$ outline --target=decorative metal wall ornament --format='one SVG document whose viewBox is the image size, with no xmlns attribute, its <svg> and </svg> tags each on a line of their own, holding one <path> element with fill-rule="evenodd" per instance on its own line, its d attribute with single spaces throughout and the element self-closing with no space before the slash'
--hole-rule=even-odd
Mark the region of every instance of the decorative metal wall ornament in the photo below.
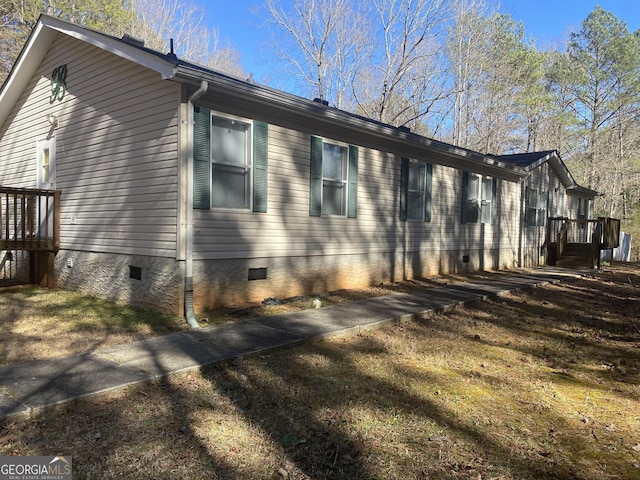
<svg viewBox="0 0 640 480">
<path fill-rule="evenodd" d="M 56 100 L 61 101 L 64 97 L 66 93 L 67 89 L 66 83 L 67 71 L 67 64 L 54 68 L 51 77 L 51 92 L 50 103 L 53 104 Z"/>
</svg>

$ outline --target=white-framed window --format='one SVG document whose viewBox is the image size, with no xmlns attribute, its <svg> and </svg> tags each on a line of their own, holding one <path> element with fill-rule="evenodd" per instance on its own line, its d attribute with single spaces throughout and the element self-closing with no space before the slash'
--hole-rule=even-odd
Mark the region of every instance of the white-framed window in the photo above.
<svg viewBox="0 0 640 480">
<path fill-rule="evenodd" d="M 322 213 L 325 215 L 335 215 L 346 216 L 347 192 L 348 186 L 347 182 L 348 168 L 348 147 L 323 141 L 322 176 L 323 183 L 322 202 Z"/>
<path fill-rule="evenodd" d="M 357 217 L 357 199 L 358 165 L 359 147 L 352 145 L 348 145 L 314 136 L 311 136 L 310 176 L 310 216 L 343 216 L 351 218 Z"/>
<path fill-rule="evenodd" d="M 427 222 L 431 222 L 431 195 L 432 173 L 432 165 L 405 158 L 401 160 L 401 190 L 400 213 L 400 219 Z"/>
<path fill-rule="evenodd" d="M 547 210 L 548 197 L 546 192 L 530 188 L 526 188 L 526 212 L 525 220 L 527 226 L 546 226 Z"/>
<path fill-rule="evenodd" d="M 214 113 L 211 120 L 211 173 L 212 177 L 211 208 L 251 209 L 252 138 L 252 122 L 230 117 L 218 115 Z"/>
<path fill-rule="evenodd" d="M 462 223 L 476 223 L 489 224 L 494 223 L 496 211 L 496 195 L 497 181 L 494 177 L 480 175 L 475 173 L 463 172 L 462 205 Z"/>
</svg>

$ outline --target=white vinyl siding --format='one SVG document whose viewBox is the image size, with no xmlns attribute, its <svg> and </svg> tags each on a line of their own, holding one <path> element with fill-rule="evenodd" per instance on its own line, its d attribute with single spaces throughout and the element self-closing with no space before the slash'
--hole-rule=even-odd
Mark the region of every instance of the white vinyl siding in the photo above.
<svg viewBox="0 0 640 480">
<path fill-rule="evenodd" d="M 35 188 L 36 140 L 49 136 L 51 126 L 46 119 L 48 112 L 58 116 L 58 126 L 54 131 L 56 138 L 56 188 L 62 190 L 61 211 L 61 248 L 106 253 L 152 255 L 175 258 L 177 227 L 177 144 L 178 128 L 177 113 L 180 102 L 180 88 L 178 84 L 161 80 L 158 74 L 77 40 L 61 35 L 57 39 L 5 125 L 6 130 L 0 130 L 0 158 L 3 163 L 0 184 Z M 53 69 L 62 64 L 67 64 L 67 91 L 63 100 L 50 103 L 50 76 Z"/>
<path fill-rule="evenodd" d="M 399 221 L 400 156 L 361 147 L 359 155 L 358 215 L 356 220 L 340 216 L 316 217 L 309 216 L 309 196 L 310 154 L 309 133 L 270 125 L 269 129 L 269 208 L 267 214 L 258 216 L 245 212 L 194 210 L 194 255 L 196 259 L 220 259 L 387 253 L 418 252 L 426 258 L 440 251 L 504 249 L 510 256 L 505 255 L 500 261 L 512 266 L 516 244 L 519 214 L 519 184 L 512 182 L 499 182 L 500 220 L 496 225 L 460 224 L 461 200 L 459 194 L 462 171 L 433 164 L 431 223 Z M 495 266 L 486 262 L 487 267 Z"/>
</svg>

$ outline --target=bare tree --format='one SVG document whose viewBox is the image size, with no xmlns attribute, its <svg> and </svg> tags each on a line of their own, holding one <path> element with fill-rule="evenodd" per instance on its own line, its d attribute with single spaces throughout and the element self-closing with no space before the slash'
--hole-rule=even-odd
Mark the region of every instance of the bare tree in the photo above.
<svg viewBox="0 0 640 480">
<path fill-rule="evenodd" d="M 204 22 L 204 9 L 189 0 L 3 0 L 0 3 L 0 82 L 4 81 L 36 22 L 40 14 L 47 14 L 119 37 L 125 33 L 130 33 L 145 40 L 147 46 L 160 51 L 168 51 L 170 38 L 174 38 L 177 46 L 175 53 L 185 59 L 243 77 L 245 73 L 240 65 L 240 54 L 228 44 L 220 44 L 218 32 L 214 29 L 209 29 Z"/>
<path fill-rule="evenodd" d="M 266 0 L 266 5 L 269 23 L 275 27 L 273 42 L 274 50 L 286 66 L 290 74 L 297 76 L 302 82 L 305 90 L 318 98 L 329 101 L 339 108 L 346 108 L 347 94 L 362 61 L 362 52 L 372 38 L 366 36 L 366 15 L 357 9 L 354 3 L 348 0 L 295 0 L 288 4 L 284 4 L 275 0 Z"/>
<path fill-rule="evenodd" d="M 245 75 L 240 63 L 240 53 L 228 44 L 221 45 L 218 30 L 207 27 L 205 20 L 205 12 L 203 7 L 188 0 L 164 0 L 160 3 L 156 0 L 132 0 L 131 4 L 135 14 L 131 22 L 130 28 L 139 36 L 144 39 L 147 46 L 159 51 L 168 51 L 170 39 L 174 39 L 174 53 L 181 58 L 225 72 L 239 76 Z"/>
<path fill-rule="evenodd" d="M 456 145 L 464 147 L 469 147 L 471 141 L 472 127 L 472 119 L 475 115 L 474 105 L 476 81 L 482 72 L 484 63 L 483 58 L 484 50 L 480 46 L 485 33 L 485 24 L 484 19 L 490 14 L 488 5 L 482 0 L 455 0 L 450 4 L 452 21 L 450 25 L 447 37 L 447 51 L 451 68 L 454 97 L 452 108 L 452 125 L 451 142 Z"/>
<path fill-rule="evenodd" d="M 117 34 L 122 32 L 122 27 L 131 16 L 126 4 L 126 0 L 0 0 L 0 82 L 4 81 L 9 73 L 23 46 L 41 14 L 48 14 L 95 29 Z"/>
<path fill-rule="evenodd" d="M 446 80 L 446 73 L 442 44 L 445 19 L 445 0 L 373 0 L 372 36 L 371 41 L 374 45 L 368 58 L 364 72 L 356 78 L 353 91 L 359 111 L 372 118 L 398 126 L 403 125 L 414 127 L 428 116 L 435 104 L 450 93 Z"/>
</svg>

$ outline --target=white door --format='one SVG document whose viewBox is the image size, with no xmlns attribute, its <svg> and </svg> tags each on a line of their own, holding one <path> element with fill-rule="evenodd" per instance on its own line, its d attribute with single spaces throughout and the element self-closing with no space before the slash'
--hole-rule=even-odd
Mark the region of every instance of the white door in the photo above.
<svg viewBox="0 0 640 480">
<path fill-rule="evenodd" d="M 38 165 L 37 186 L 38 189 L 55 189 L 55 137 L 51 137 L 53 138 L 37 141 L 37 160 Z"/>
<path fill-rule="evenodd" d="M 55 147 L 55 137 L 37 141 L 37 188 L 49 190 L 56 188 L 55 175 L 56 170 L 55 165 L 56 154 Z M 40 226 L 37 235 L 41 238 L 53 237 L 53 220 L 54 210 L 53 197 L 40 196 L 36 216 L 37 220 L 36 224 Z"/>
</svg>

